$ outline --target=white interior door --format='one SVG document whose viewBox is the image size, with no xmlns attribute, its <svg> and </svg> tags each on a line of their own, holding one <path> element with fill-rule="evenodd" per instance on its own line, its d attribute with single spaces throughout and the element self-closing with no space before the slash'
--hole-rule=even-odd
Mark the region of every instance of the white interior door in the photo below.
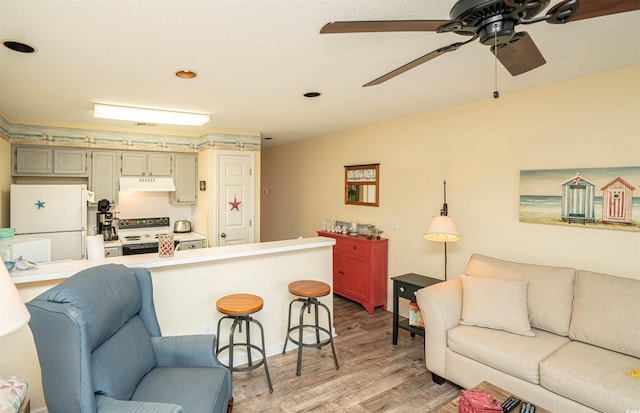
<svg viewBox="0 0 640 413">
<path fill-rule="evenodd" d="M 217 246 L 234 245 L 253 243 L 253 224 L 254 204 L 253 200 L 254 182 L 254 175 L 252 170 L 254 162 L 254 154 L 249 152 L 220 152 L 217 156 L 217 175 L 218 179 L 217 204 Z"/>
</svg>

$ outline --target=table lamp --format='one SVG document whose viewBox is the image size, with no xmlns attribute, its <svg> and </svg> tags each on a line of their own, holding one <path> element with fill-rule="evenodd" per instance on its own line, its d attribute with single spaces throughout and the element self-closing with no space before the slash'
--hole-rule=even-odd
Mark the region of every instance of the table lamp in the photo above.
<svg viewBox="0 0 640 413">
<path fill-rule="evenodd" d="M 8 271 L 3 261 L 0 259 L 0 337 L 7 335 L 26 325 L 30 318 L 30 314 L 27 309 Z"/>
<path fill-rule="evenodd" d="M 448 215 L 448 206 L 446 200 L 446 179 L 443 183 L 444 187 L 444 203 L 439 216 L 434 216 L 429 223 L 423 236 L 425 239 L 444 243 L 445 271 L 445 282 L 447 279 L 447 242 L 452 242 L 459 241 L 461 238 L 453 220 Z"/>
</svg>

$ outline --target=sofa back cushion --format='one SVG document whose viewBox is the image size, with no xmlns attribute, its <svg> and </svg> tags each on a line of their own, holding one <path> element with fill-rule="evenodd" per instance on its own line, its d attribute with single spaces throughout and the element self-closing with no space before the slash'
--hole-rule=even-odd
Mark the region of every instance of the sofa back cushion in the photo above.
<svg viewBox="0 0 640 413">
<path fill-rule="evenodd" d="M 640 307 L 639 303 L 640 291 L 640 280 L 621 278 L 603 274 L 586 271 L 579 271 L 576 282 L 574 306 L 570 329 L 570 338 L 640 358 Z"/>
<path fill-rule="evenodd" d="M 529 321 L 532 327 L 544 330 L 564 336 L 568 336 L 571 317 L 574 292 L 574 286 L 576 270 L 571 268 L 538 265 L 512 262 L 484 256 L 479 254 L 473 254 L 470 259 L 465 273 L 477 277 L 528 281 L 527 298 Z"/>
</svg>

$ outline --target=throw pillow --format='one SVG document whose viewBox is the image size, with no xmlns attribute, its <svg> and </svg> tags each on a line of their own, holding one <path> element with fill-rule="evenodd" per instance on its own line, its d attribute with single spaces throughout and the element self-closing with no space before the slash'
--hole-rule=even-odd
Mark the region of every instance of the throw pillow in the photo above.
<svg viewBox="0 0 640 413">
<path fill-rule="evenodd" d="M 463 291 L 462 315 L 460 323 L 464 325 L 471 325 L 501 330 L 526 336 L 536 336 L 531 329 L 528 317 L 527 300 L 527 292 L 528 282 L 523 280 L 508 280 L 474 277 L 465 275 L 461 275 Z"/>
</svg>

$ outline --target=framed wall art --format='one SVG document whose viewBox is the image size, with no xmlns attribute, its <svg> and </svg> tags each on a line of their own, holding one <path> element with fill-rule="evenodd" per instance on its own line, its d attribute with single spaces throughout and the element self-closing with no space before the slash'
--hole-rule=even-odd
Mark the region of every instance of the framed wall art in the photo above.
<svg viewBox="0 0 640 413">
<path fill-rule="evenodd" d="M 345 204 L 372 206 L 379 206 L 379 164 L 368 164 L 366 165 L 355 165 L 345 166 Z"/>
<path fill-rule="evenodd" d="M 618 168 L 588 168 L 545 170 L 521 170 L 520 175 L 520 191 L 519 218 L 521 222 L 544 224 L 567 225 L 603 229 L 633 231 L 640 231 L 640 167 L 622 167 Z"/>
</svg>

